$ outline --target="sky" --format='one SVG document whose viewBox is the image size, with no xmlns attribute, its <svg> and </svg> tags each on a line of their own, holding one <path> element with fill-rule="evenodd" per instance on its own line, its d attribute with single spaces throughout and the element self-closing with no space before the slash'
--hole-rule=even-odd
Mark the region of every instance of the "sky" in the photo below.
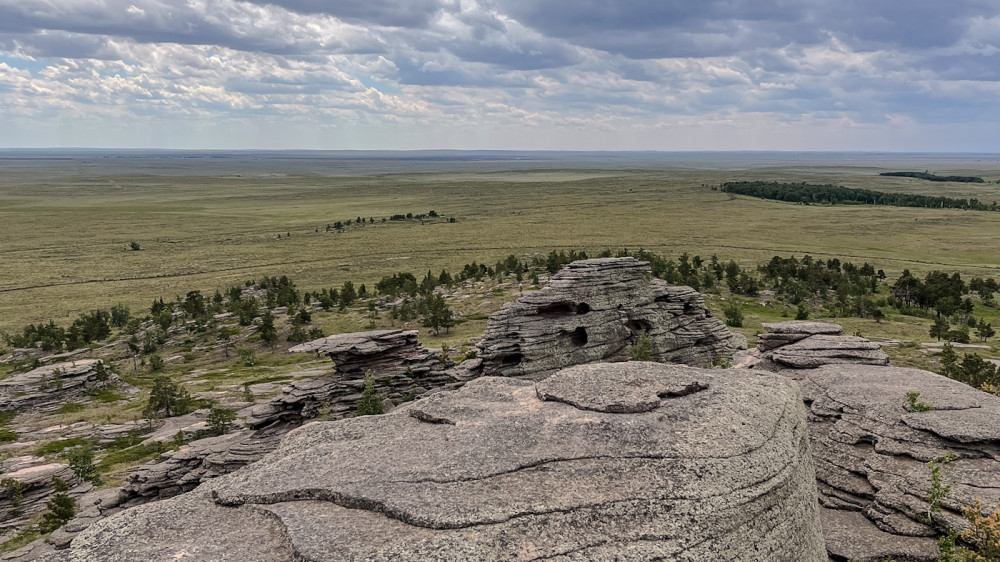
<svg viewBox="0 0 1000 562">
<path fill-rule="evenodd" d="M 86 147 L 207 149 L 438 149 L 587 150 L 810 150 L 1000 152 L 1000 0 L 268 0 L 0 0 L 0 147 Z"/>
</svg>

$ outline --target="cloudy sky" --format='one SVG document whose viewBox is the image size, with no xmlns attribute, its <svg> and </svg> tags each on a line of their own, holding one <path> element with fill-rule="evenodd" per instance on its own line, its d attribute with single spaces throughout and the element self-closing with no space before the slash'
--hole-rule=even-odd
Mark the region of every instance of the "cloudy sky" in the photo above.
<svg viewBox="0 0 1000 562">
<path fill-rule="evenodd" d="M 213 0 L 0 0 L 0 147 L 96 146 L 101 147 L 404 149 L 408 148 L 653 150 L 852 150 L 1000 152 L 1000 3 L 996 0 Z"/>
</svg>

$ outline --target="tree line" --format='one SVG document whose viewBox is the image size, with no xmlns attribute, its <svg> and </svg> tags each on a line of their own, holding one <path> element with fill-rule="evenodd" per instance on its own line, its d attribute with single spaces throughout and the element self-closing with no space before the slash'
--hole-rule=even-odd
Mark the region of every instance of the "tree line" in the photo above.
<svg viewBox="0 0 1000 562">
<path fill-rule="evenodd" d="M 890 177 L 907 177 L 936 182 L 949 182 L 972 183 L 984 183 L 983 178 L 975 176 L 960 176 L 956 175 L 944 176 L 939 176 L 935 174 L 927 172 L 916 172 L 900 171 L 898 172 L 886 172 L 878 174 L 881 176 Z"/>
<path fill-rule="evenodd" d="M 739 181 L 737 182 L 725 182 L 717 188 L 723 192 L 760 198 L 809 205 L 814 204 L 837 205 L 876 205 L 923 208 L 941 208 L 998 212 L 1000 208 L 998 202 L 987 203 L 980 201 L 976 198 L 964 199 L 901 193 L 891 193 L 826 184 L 786 183 L 770 181 Z"/>
</svg>

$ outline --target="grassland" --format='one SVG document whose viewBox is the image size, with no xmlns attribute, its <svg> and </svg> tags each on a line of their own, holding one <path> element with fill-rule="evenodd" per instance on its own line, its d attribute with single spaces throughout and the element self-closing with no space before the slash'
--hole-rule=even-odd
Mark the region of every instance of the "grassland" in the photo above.
<svg viewBox="0 0 1000 562">
<path fill-rule="evenodd" d="M 824 182 L 879 190 L 978 197 L 982 200 L 1000 199 L 1000 186 L 993 184 L 937 184 L 906 178 L 880 177 L 876 173 L 900 167 L 887 161 L 884 168 L 870 166 L 790 165 L 744 170 L 641 169 L 637 167 L 564 169 L 490 165 L 382 174 L 344 170 L 338 175 L 297 172 L 287 165 L 272 173 L 261 163 L 247 163 L 248 174 L 239 174 L 239 162 L 224 170 L 173 163 L 126 166 L 85 162 L 6 164 L 0 177 L 0 329 L 11 330 L 23 324 L 52 318 L 64 323 L 84 310 L 122 302 L 139 310 L 157 296 L 173 297 L 192 289 L 211 290 L 261 275 L 289 275 L 304 289 L 339 285 L 346 280 L 370 283 L 391 272 L 453 269 L 474 260 L 490 263 L 510 253 L 545 253 L 554 248 L 648 248 L 669 256 L 688 251 L 753 265 L 775 254 L 811 254 L 873 261 L 891 276 L 906 267 L 919 271 L 939 267 L 975 274 L 1000 274 L 1000 247 L 994 242 L 1000 229 L 1000 213 L 895 208 L 802 206 L 730 196 L 707 188 L 722 181 L 748 179 Z M 379 221 L 395 213 L 425 213 L 432 209 L 458 222 Z M 325 225 L 359 216 L 376 218 L 376 223 L 328 233 Z M 998 168 L 970 170 L 987 177 L 1000 175 Z M 140 243 L 142 251 L 125 251 L 130 240 Z"/>
</svg>

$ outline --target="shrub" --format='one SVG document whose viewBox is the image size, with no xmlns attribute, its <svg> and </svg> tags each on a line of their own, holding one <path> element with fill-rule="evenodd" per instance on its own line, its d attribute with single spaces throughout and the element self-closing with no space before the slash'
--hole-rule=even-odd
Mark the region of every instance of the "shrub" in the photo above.
<svg viewBox="0 0 1000 562">
<path fill-rule="evenodd" d="M 649 336 L 648 331 L 644 330 L 640 334 L 636 343 L 628 348 L 628 352 L 629 360 L 634 361 L 652 361 L 653 357 L 652 342 L 652 338 Z"/>
<path fill-rule="evenodd" d="M 150 371 L 155 372 L 161 371 L 164 367 L 164 362 L 162 357 L 158 354 L 155 353 L 149 356 L 149 361 Z"/>
<path fill-rule="evenodd" d="M 187 390 L 172 381 L 167 377 L 163 375 L 156 377 L 146 406 L 142 413 L 148 418 L 156 417 L 162 410 L 165 414 L 165 418 L 189 413 L 194 405 Z"/>
<path fill-rule="evenodd" d="M 212 432 L 218 435 L 226 434 L 230 425 L 236 420 L 236 412 L 228 408 L 213 406 L 206 420 Z"/>
<path fill-rule="evenodd" d="M 726 325 L 733 327 L 743 327 L 744 317 L 740 305 L 735 301 L 729 301 L 723 309 Z"/>
<path fill-rule="evenodd" d="M 256 355 L 254 349 L 249 347 L 240 347 L 237 351 L 241 361 L 245 366 L 250 367 L 255 366 L 257 363 Z"/>
<path fill-rule="evenodd" d="M 95 485 L 100 485 L 101 481 L 94 463 L 94 455 L 92 446 L 89 444 L 82 446 L 70 450 L 66 456 L 70 466 L 73 471 L 78 477 Z"/>
<path fill-rule="evenodd" d="M 62 526 L 67 522 L 76 514 L 77 501 L 66 494 L 69 488 L 66 482 L 59 478 L 54 476 L 53 479 L 53 485 L 56 493 L 46 504 L 47 511 L 42 515 L 42 519 L 38 525 L 40 533 L 50 533 Z"/>
<path fill-rule="evenodd" d="M 932 405 L 928 403 L 917 401 L 920 393 L 915 391 L 906 392 L 907 403 L 911 409 L 917 412 L 924 412 L 929 411 L 932 407 Z"/>
<path fill-rule="evenodd" d="M 357 402 L 354 414 L 355 417 L 369 415 L 374 415 L 383 414 L 384 410 L 382 402 L 382 397 L 375 387 L 375 380 L 373 371 L 367 371 L 365 374 L 365 383 L 361 398 Z"/>
</svg>

